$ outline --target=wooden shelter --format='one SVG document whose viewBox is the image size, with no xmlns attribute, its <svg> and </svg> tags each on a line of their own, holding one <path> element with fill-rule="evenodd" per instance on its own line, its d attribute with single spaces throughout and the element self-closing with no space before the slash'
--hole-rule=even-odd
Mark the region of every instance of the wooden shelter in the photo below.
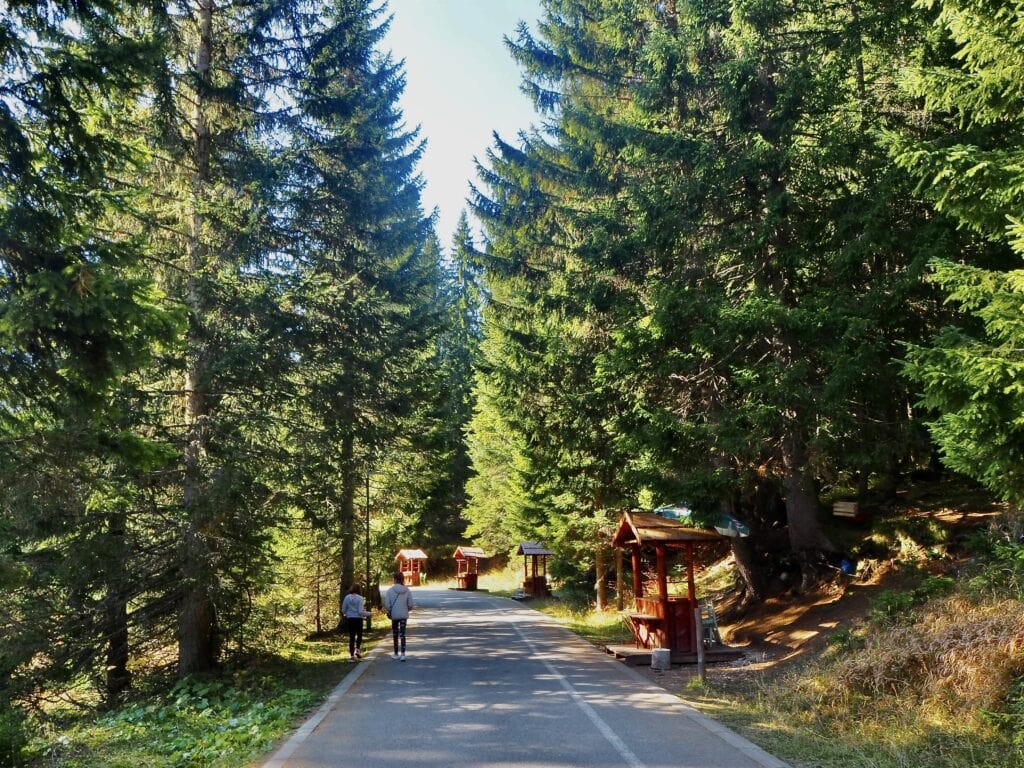
<svg viewBox="0 0 1024 768">
<path fill-rule="evenodd" d="M 714 531 L 686 527 L 682 522 L 645 512 L 627 512 L 622 515 L 612 541 L 613 546 L 630 550 L 632 554 L 633 586 L 635 598 L 635 609 L 628 616 L 638 648 L 668 648 L 675 654 L 696 654 L 703 633 L 695 616 L 695 610 L 698 606 L 694 577 L 694 548 L 696 544 L 721 541 L 724 537 Z M 667 558 L 670 550 L 685 552 L 687 583 L 687 596 L 670 596 L 668 592 Z M 644 595 L 641 549 L 653 549 L 655 556 L 657 594 Z"/>
<path fill-rule="evenodd" d="M 473 591 L 477 589 L 478 585 L 479 561 L 488 557 L 482 548 L 462 545 L 455 549 L 454 555 L 457 565 L 457 590 Z"/>
<path fill-rule="evenodd" d="M 423 565 L 428 560 L 428 556 L 420 549 L 400 549 L 395 559 L 398 565 L 398 570 L 403 574 L 405 586 L 419 586 L 421 582 L 421 575 L 423 571 Z"/>
<path fill-rule="evenodd" d="M 553 552 L 547 549 L 545 545 L 539 542 L 522 542 L 519 546 L 517 553 L 524 556 L 524 580 L 523 589 L 529 596 L 547 596 L 551 594 L 547 581 L 546 568 L 547 558 L 553 556 Z"/>
</svg>

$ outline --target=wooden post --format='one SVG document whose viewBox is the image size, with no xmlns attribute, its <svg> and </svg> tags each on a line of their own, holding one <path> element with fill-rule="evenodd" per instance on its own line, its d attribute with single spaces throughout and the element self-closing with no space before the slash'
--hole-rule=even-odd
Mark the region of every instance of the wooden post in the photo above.
<svg viewBox="0 0 1024 768">
<path fill-rule="evenodd" d="M 656 557 L 657 579 L 659 594 L 659 600 L 666 603 L 668 599 L 667 574 L 666 551 L 665 545 L 656 545 Z"/>
<path fill-rule="evenodd" d="M 624 607 L 623 562 L 623 553 L 621 548 L 615 548 L 615 555 L 616 592 L 616 607 L 618 611 L 622 611 Z"/>
<path fill-rule="evenodd" d="M 674 651 L 675 627 L 669 604 L 667 580 L 666 546 L 662 545 L 656 545 L 656 554 L 657 579 L 659 593 L 658 597 L 662 612 L 662 617 L 666 641 L 666 646 Z"/>
<path fill-rule="evenodd" d="M 633 580 L 634 595 L 635 599 L 643 597 L 642 566 L 641 562 L 640 549 L 639 545 L 634 545 L 631 549 L 632 560 Z"/>
<path fill-rule="evenodd" d="M 701 628 L 696 642 L 697 664 L 697 670 L 699 678 L 702 684 L 706 683 L 705 660 L 701 615 L 699 607 L 694 607 L 693 614 L 697 627 Z"/>
<path fill-rule="evenodd" d="M 696 603 L 696 596 L 694 570 L 694 546 L 692 542 L 686 542 L 687 571 L 688 587 L 688 597 L 692 605 Z"/>
<path fill-rule="evenodd" d="M 694 546 L 692 542 L 686 542 L 687 573 L 688 591 L 688 598 L 691 610 L 698 609 L 696 624 L 691 624 L 691 649 L 696 643 L 698 655 L 702 654 L 702 643 L 700 639 L 701 623 L 699 613 L 699 606 L 697 606 L 694 572 Z"/>
</svg>

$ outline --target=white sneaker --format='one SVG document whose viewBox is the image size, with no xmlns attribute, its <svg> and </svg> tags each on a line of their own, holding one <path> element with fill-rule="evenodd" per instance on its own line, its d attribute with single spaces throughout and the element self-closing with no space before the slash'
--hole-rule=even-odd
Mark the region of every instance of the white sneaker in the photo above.
<svg viewBox="0 0 1024 768">
<path fill-rule="evenodd" d="M 406 657 L 404 653 L 399 656 L 399 661 L 403 661 L 403 663 L 406 659 Z"/>
<path fill-rule="evenodd" d="M 352 663 L 353 663 L 357 660 L 356 659 L 354 656 L 350 656 L 349 658 L 349 662 Z"/>
<path fill-rule="evenodd" d="M 404 656 L 402 657 L 401 657 L 397 654 L 393 654 L 392 653 L 391 658 L 395 660 L 404 660 Z"/>
</svg>

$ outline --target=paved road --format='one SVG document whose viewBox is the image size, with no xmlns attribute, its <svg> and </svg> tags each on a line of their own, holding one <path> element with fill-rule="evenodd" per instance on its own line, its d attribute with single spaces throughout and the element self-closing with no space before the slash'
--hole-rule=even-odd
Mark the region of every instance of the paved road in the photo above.
<svg viewBox="0 0 1024 768">
<path fill-rule="evenodd" d="M 407 662 L 391 660 L 390 640 L 381 643 L 338 687 L 324 706 L 264 764 L 264 768 L 612 768 L 786 768 L 784 764 L 568 632 L 544 615 L 506 599 L 486 595 L 420 588 L 413 591 L 418 607 L 409 621 Z"/>
</svg>

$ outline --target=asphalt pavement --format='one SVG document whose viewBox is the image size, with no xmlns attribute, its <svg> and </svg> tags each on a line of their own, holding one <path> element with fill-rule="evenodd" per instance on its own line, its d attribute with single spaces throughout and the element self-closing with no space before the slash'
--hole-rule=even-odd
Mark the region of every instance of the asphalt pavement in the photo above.
<svg viewBox="0 0 1024 768">
<path fill-rule="evenodd" d="M 516 602 L 484 593 L 414 588 L 417 607 L 408 621 L 407 661 L 392 660 L 390 637 L 383 641 L 340 683 L 325 704 L 263 764 L 263 768 L 660 768 L 786 768 L 785 764 L 574 635 L 546 616 Z"/>
</svg>

